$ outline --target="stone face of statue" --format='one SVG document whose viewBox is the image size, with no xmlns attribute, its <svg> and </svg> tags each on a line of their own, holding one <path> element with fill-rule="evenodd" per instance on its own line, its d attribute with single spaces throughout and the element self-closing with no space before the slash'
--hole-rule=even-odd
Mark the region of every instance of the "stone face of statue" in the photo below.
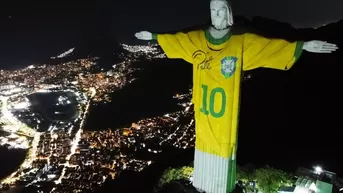
<svg viewBox="0 0 343 193">
<path fill-rule="evenodd" d="M 224 29 L 232 25 L 233 24 L 233 20 L 231 10 L 225 0 L 212 0 L 210 4 L 211 17 L 211 21 L 213 26 L 215 29 L 220 30 Z"/>
</svg>

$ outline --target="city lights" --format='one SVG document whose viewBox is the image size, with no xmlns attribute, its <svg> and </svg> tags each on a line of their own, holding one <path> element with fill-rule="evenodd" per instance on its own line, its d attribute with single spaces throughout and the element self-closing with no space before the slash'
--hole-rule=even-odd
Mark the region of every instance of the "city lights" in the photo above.
<svg viewBox="0 0 343 193">
<path fill-rule="evenodd" d="M 55 65 L 31 65 L 26 68 L 15 71 L 0 70 L 0 118 L 1 130 L 9 135 L 0 137 L 0 145 L 10 148 L 19 148 L 28 150 L 26 158 L 19 168 L 0 183 L 0 187 L 12 188 L 19 184 L 32 187 L 39 192 L 47 188 L 43 183 L 55 184 L 48 192 L 67 192 L 71 190 L 77 192 L 92 191 L 103 184 L 108 179 L 116 179 L 123 170 L 141 171 L 152 164 L 153 160 L 141 160 L 134 157 L 139 152 L 145 152 L 153 155 L 162 153 L 166 147 L 171 146 L 181 149 L 193 148 L 195 139 L 193 113 L 191 101 L 191 91 L 175 95 L 174 100 L 180 106 L 179 110 L 155 117 L 145 118 L 131 124 L 131 127 L 121 128 L 111 128 L 100 131 L 87 131 L 84 125 L 92 105 L 98 103 L 103 103 L 111 101 L 109 94 L 121 89 L 136 80 L 132 74 L 138 68 L 132 68 L 131 64 L 143 58 L 149 60 L 166 57 L 155 45 L 143 46 L 131 46 L 122 44 L 127 53 L 119 53 L 122 62 L 113 64 L 113 68 L 105 70 L 100 68 L 97 64 L 98 57 L 79 59 Z M 40 121 L 39 116 L 30 111 L 31 104 L 27 96 L 36 93 L 52 93 L 54 92 L 68 92 L 76 97 L 79 115 L 69 123 L 58 122 L 51 125 L 44 131 L 38 131 Z M 55 106 L 71 105 L 71 101 L 67 96 L 61 95 L 56 99 Z M 73 53 L 74 49 L 69 50 L 52 59 L 65 57 Z"/>
</svg>

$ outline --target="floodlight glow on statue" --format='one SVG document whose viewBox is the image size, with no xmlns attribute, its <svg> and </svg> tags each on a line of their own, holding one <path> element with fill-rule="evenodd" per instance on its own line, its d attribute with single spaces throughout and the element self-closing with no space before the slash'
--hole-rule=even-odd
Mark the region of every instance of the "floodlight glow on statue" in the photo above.
<svg viewBox="0 0 343 193">
<path fill-rule="evenodd" d="M 211 0 L 210 5 L 212 26 L 204 30 L 198 30 L 185 33 L 181 32 L 174 34 L 155 34 L 145 31 L 139 32 L 134 35 L 139 39 L 144 40 L 156 39 L 168 58 L 174 58 L 183 59 L 193 65 L 193 94 L 192 101 L 194 106 L 196 125 L 196 139 L 193 180 L 193 186 L 199 190 L 209 193 L 229 193 L 234 189 L 236 178 L 236 165 L 237 131 L 239 117 L 240 87 L 242 76 L 242 71 L 252 70 L 260 67 L 284 70 L 290 69 L 300 56 L 303 50 L 315 53 L 330 53 L 338 49 L 337 45 L 321 41 L 315 40 L 307 42 L 291 42 L 281 39 L 270 39 L 250 33 L 237 35 L 232 34 L 233 18 L 230 4 L 225 0 Z"/>
</svg>

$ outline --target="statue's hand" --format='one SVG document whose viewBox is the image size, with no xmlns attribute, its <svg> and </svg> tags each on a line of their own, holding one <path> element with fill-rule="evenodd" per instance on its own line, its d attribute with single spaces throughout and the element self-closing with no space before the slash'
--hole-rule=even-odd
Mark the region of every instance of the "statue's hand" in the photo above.
<svg viewBox="0 0 343 193">
<path fill-rule="evenodd" d="M 336 44 L 332 44 L 325 41 L 313 40 L 311 41 L 305 42 L 303 46 L 303 49 L 309 52 L 318 53 L 330 53 L 336 51 L 338 48 Z"/>
<path fill-rule="evenodd" d="M 135 33 L 135 37 L 138 39 L 143 40 L 152 40 L 152 33 L 147 31 L 143 31 Z"/>
</svg>

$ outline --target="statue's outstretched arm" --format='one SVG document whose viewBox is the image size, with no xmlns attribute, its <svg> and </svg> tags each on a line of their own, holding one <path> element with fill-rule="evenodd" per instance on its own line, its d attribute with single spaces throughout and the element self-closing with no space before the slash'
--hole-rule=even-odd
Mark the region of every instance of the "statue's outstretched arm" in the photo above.
<svg viewBox="0 0 343 193">
<path fill-rule="evenodd" d="M 244 35 L 244 41 L 243 46 L 244 50 L 243 55 L 243 70 L 250 70 L 255 69 L 261 67 L 277 69 L 282 70 L 287 70 L 291 68 L 301 56 L 304 50 L 314 53 L 330 53 L 337 50 L 339 48 L 334 44 L 328 43 L 324 41 L 320 41 L 316 40 L 305 42 L 301 41 L 291 42 L 281 39 L 271 39 L 261 36 L 254 34 L 248 33 Z"/>
<path fill-rule="evenodd" d="M 146 31 L 141 31 L 134 34 L 137 39 L 144 40 L 156 40 L 163 50 L 168 58 L 175 59 L 183 59 L 189 63 L 193 63 L 193 54 L 198 50 L 197 47 L 192 43 L 195 41 L 194 38 L 191 40 L 189 33 L 179 32 L 173 34 L 169 33 L 165 34 L 157 34 Z M 194 35 L 192 37 L 197 37 L 199 36 Z"/>
</svg>

